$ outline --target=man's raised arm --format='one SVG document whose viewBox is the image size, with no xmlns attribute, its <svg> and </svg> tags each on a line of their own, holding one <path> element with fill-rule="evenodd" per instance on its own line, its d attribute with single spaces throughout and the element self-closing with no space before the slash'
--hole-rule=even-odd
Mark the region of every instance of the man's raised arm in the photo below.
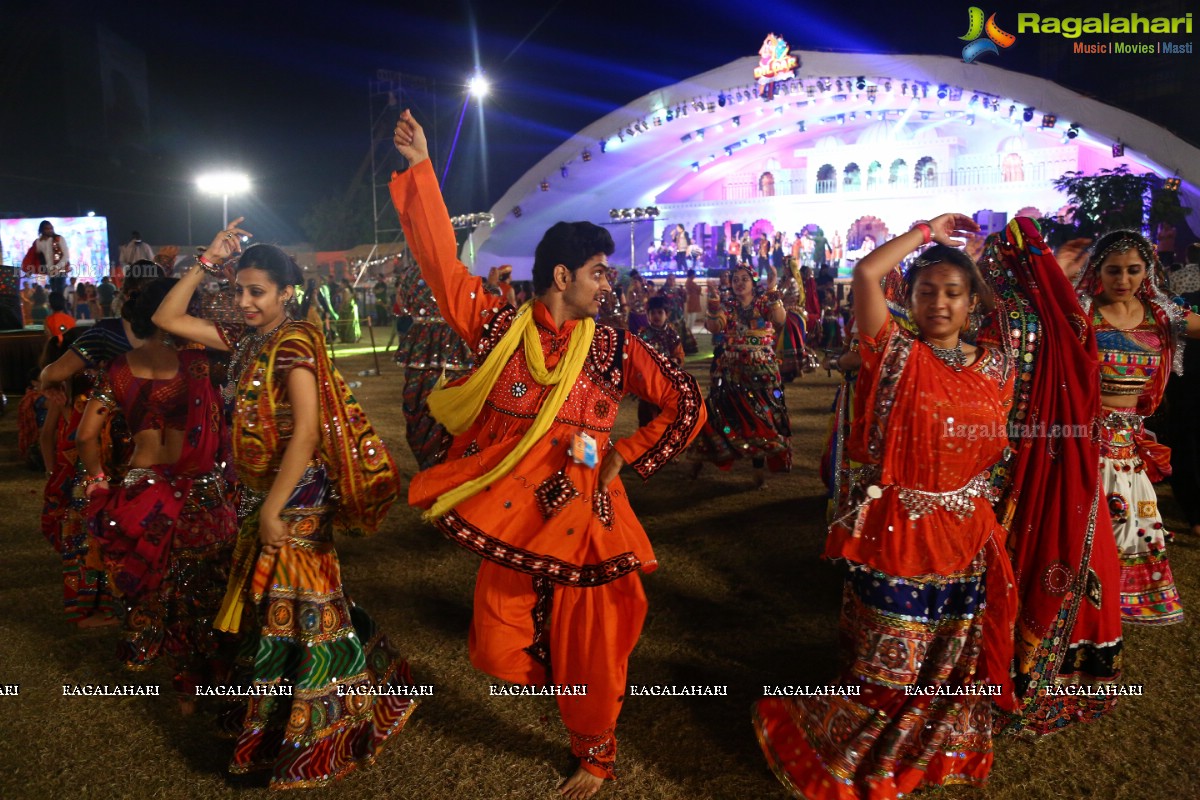
<svg viewBox="0 0 1200 800">
<path fill-rule="evenodd" d="M 504 300 L 484 291 L 482 278 L 475 276 L 458 260 L 455 236 L 428 153 L 427 142 L 422 128 L 406 109 L 397 124 L 393 140 L 397 149 L 410 163 L 408 171 L 394 174 L 390 186 L 390 192 L 409 246 L 425 280 L 436 298 L 442 315 L 456 332 L 473 348 L 478 343 L 485 325 L 504 304 Z"/>
</svg>

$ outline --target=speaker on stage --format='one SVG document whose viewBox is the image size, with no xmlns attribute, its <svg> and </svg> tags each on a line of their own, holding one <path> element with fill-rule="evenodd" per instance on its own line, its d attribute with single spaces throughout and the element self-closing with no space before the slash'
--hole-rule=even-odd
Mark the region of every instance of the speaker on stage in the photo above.
<svg viewBox="0 0 1200 800">
<path fill-rule="evenodd" d="M 19 330 L 24 328 L 19 293 L 18 267 L 0 266 L 0 330 Z"/>
</svg>

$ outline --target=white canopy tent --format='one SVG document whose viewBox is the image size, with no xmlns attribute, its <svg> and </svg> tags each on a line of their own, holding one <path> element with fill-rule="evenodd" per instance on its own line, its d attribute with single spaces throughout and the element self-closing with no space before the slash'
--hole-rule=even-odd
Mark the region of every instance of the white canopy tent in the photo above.
<svg viewBox="0 0 1200 800">
<path fill-rule="evenodd" d="M 753 76 L 758 58 L 744 58 L 644 96 L 592 123 L 546 156 L 505 193 L 491 210 L 497 224 L 476 229 L 461 251 L 464 261 L 482 269 L 512 263 L 517 277 L 529 276 L 534 249 L 544 231 L 560 219 L 610 223 L 610 209 L 657 206 L 662 214 L 656 237 L 664 226 L 781 217 L 787 231 L 813 221 L 837 231 L 868 214 L 884 218 L 895 230 L 917 218 L 950 209 L 973 213 L 982 208 L 1010 215 L 1032 206 L 1051 213 L 1067 199 L 1053 190 L 1049 182 L 1069 169 L 1088 171 L 1125 164 L 1133 171 L 1181 177 L 1191 226 L 1200 230 L 1200 152 L 1162 127 L 1041 78 L 940 56 L 852 54 L 795 51 L 800 63 L 795 77 L 777 84 L 773 98 L 760 98 Z M 628 228 L 613 227 L 617 250 L 612 262 L 625 265 L 630 259 Z M 861 182 L 868 169 L 904 164 L 900 179 Z M 936 165 L 936 173 L 910 178 L 915 160 Z M 774 168 L 788 179 L 765 185 L 761 174 Z M 747 176 L 760 175 L 757 187 Z"/>
</svg>

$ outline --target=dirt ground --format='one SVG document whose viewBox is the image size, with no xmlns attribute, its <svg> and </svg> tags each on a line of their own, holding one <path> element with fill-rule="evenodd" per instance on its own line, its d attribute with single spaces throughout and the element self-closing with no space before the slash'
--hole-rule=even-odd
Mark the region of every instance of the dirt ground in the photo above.
<svg viewBox="0 0 1200 800">
<path fill-rule="evenodd" d="M 620 719 L 619 779 L 598 796 L 674 800 L 781 798 L 787 796 L 765 765 L 750 725 L 750 706 L 768 684 L 826 683 L 835 676 L 840 569 L 817 558 L 824 539 L 824 499 L 817 464 L 837 379 L 820 372 L 786 387 L 794 429 L 795 471 L 774 477 L 765 491 L 753 491 L 748 468 L 721 474 L 709 468 L 693 483 L 684 464 L 672 464 L 644 485 L 628 469 L 623 476 L 633 504 L 654 542 L 661 568 L 643 579 L 651 608 L 629 671 L 634 684 L 727 685 L 728 697 L 630 699 Z M 0 515 L 0 685 L 19 687 L 17 696 L 0 694 L 0 798 L 239 798 L 265 795 L 262 783 L 230 780 L 224 772 L 232 742 L 217 738 L 207 708 L 186 719 L 177 713 L 165 667 L 143 674 L 125 673 L 115 659 L 113 630 L 78 631 L 63 619 L 60 566 L 38 528 L 42 481 L 15 463 L 15 401 L 0 422 L 0 494 L 8 511 Z M 338 542 L 347 590 L 368 610 L 411 662 L 416 682 L 436 687 L 375 765 L 311 796 L 347 798 L 550 798 L 570 767 L 566 737 L 552 700 L 488 696 L 493 680 L 470 667 L 465 647 L 476 559 L 450 543 L 400 502 L 375 538 Z M 1124 699 L 1110 718 L 1032 744 L 998 739 L 994 771 L 986 791 L 958 788 L 924 792 L 930 798 L 986 797 L 1000 800 L 1200 798 L 1200 771 L 1193 751 L 1200 742 L 1200 641 L 1193 602 L 1200 598 L 1200 541 L 1184 534 L 1169 553 L 1189 617 L 1181 626 L 1126 629 L 1126 681 L 1144 686 L 1144 697 Z M 355 377 L 373 364 L 369 355 L 338 360 L 347 378 L 364 382 L 357 395 L 396 455 L 407 481 L 416 467 L 402 435 L 401 371 L 382 357 L 382 377 Z M 61 686 L 76 683 L 159 683 L 163 696 L 130 698 L 65 697 Z M 616 433 L 629 433 L 635 424 L 636 404 L 626 400 Z M 1163 500 L 1169 528 L 1182 527 L 1171 501 Z M 706 388 L 707 365 L 689 365 Z"/>
</svg>

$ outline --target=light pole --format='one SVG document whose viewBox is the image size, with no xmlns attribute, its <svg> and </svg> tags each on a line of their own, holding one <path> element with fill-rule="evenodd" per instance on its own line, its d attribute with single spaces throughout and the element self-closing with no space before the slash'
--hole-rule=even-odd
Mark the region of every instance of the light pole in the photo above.
<svg viewBox="0 0 1200 800">
<path fill-rule="evenodd" d="M 490 90 L 490 83 L 482 72 L 477 72 L 468 80 L 467 89 L 457 123 L 448 158 L 443 170 L 441 181 L 444 185 L 454 154 L 470 100 L 473 96 L 479 103 L 482 116 L 482 103 Z"/>
<path fill-rule="evenodd" d="M 243 173 L 231 172 L 220 172 L 201 175 L 196 178 L 196 186 L 202 193 L 210 195 L 220 195 L 223 200 L 223 220 L 222 227 L 228 227 L 228 199 L 230 195 L 244 194 L 250 190 L 250 178 Z"/>
</svg>

